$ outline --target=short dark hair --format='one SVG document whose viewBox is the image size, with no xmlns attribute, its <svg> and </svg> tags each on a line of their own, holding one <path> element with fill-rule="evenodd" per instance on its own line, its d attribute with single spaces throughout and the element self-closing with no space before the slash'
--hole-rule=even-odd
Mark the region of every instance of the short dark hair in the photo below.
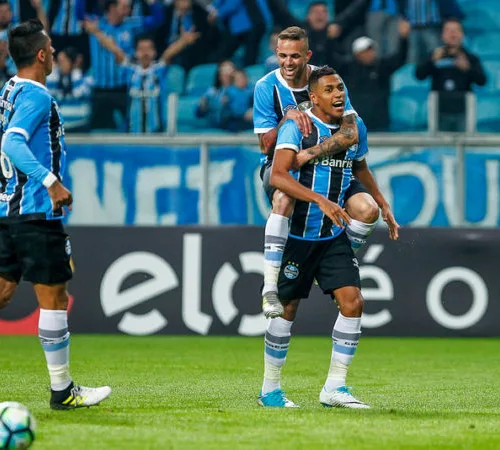
<svg viewBox="0 0 500 450">
<path fill-rule="evenodd" d="M 3 5 L 8 5 L 11 10 L 10 5 L 10 4 L 9 0 L 0 0 L 0 6 Z"/>
<path fill-rule="evenodd" d="M 155 47 L 155 40 L 152 35 L 148 34 L 141 34 L 137 36 L 135 40 L 135 47 L 137 47 L 138 43 L 142 41 L 151 41 Z"/>
<path fill-rule="evenodd" d="M 307 10 L 307 13 L 309 13 L 312 8 L 316 6 L 323 6 L 327 8 L 328 10 L 328 5 L 326 1 L 318 0 L 310 3 Z"/>
<path fill-rule="evenodd" d="M 38 52 L 45 47 L 48 37 L 43 32 L 44 28 L 42 23 L 37 19 L 31 19 L 15 27 L 11 28 L 8 34 L 8 42 L 9 52 L 18 70 L 28 66 L 32 65 L 35 61 Z"/>
<path fill-rule="evenodd" d="M 306 30 L 297 26 L 291 26 L 280 32 L 278 36 L 278 40 L 292 40 L 297 41 L 304 40 L 306 44 L 306 48 L 310 48 L 309 47 L 308 35 Z"/>
<path fill-rule="evenodd" d="M 309 89 L 312 90 L 318 83 L 319 79 L 320 79 L 325 76 L 331 75 L 335 75 L 337 74 L 336 70 L 330 67 L 325 65 L 318 68 L 312 71 L 309 77 Z"/>
<path fill-rule="evenodd" d="M 442 27 L 441 29 L 443 30 L 446 24 L 451 23 L 458 23 L 461 27 L 463 31 L 463 25 L 461 21 L 458 18 L 454 17 L 449 17 L 445 19 L 444 19 L 442 23 Z"/>
</svg>

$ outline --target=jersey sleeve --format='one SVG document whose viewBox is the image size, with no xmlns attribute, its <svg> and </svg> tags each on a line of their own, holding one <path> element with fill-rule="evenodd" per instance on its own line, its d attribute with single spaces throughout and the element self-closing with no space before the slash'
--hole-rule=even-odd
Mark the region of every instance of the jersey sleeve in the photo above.
<svg viewBox="0 0 500 450">
<path fill-rule="evenodd" d="M 284 149 L 291 149 L 298 153 L 301 148 L 301 142 L 303 137 L 296 123 L 291 120 L 287 120 L 279 130 L 275 150 Z"/>
<path fill-rule="evenodd" d="M 357 161 L 363 161 L 368 153 L 367 129 L 366 126 L 361 118 L 357 117 L 357 123 L 358 127 L 359 139 L 358 148 L 354 159 Z"/>
<path fill-rule="evenodd" d="M 273 95 L 273 87 L 262 80 L 256 84 L 254 92 L 253 111 L 254 133 L 259 134 L 265 133 L 274 128 L 278 125 L 278 118 L 274 110 Z"/>
<path fill-rule="evenodd" d="M 32 136 L 42 121 L 46 121 L 50 112 L 51 106 L 51 99 L 48 93 L 36 91 L 31 89 L 27 90 L 23 89 L 18 95 L 15 101 L 14 109 L 5 133 L 11 133 L 15 132 L 23 135 L 29 143 Z"/>
<path fill-rule="evenodd" d="M 347 86 L 344 81 L 344 84 L 346 97 L 344 114 L 343 115 L 345 116 L 353 114 L 357 115 L 357 113 L 355 109 L 353 107 L 350 100 Z"/>
</svg>

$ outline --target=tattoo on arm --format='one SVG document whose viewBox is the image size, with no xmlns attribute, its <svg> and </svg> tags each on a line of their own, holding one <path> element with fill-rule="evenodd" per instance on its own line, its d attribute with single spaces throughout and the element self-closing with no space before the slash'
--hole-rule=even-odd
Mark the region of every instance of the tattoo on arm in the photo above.
<svg viewBox="0 0 500 450">
<path fill-rule="evenodd" d="M 347 139 L 355 139 L 356 137 L 356 131 L 357 131 L 355 115 L 354 114 L 350 114 L 350 115 L 343 117 L 341 125 L 339 132 Z"/>
</svg>

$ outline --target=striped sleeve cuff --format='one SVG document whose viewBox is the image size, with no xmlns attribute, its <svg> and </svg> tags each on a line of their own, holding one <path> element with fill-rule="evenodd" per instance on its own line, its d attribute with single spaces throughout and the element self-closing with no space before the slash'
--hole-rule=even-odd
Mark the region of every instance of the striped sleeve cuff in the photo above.
<svg viewBox="0 0 500 450">
<path fill-rule="evenodd" d="M 300 150 L 298 146 L 294 144 L 283 143 L 281 144 L 276 145 L 275 150 L 282 149 L 290 149 L 296 151 L 294 152 L 299 152 L 299 150 Z"/>
<path fill-rule="evenodd" d="M 30 139 L 30 135 L 25 129 L 18 127 L 11 127 L 13 128 L 8 128 L 6 132 L 5 131 L 5 135 L 7 135 L 11 133 L 16 133 L 20 134 L 25 137 L 26 141 L 29 141 Z"/>
</svg>

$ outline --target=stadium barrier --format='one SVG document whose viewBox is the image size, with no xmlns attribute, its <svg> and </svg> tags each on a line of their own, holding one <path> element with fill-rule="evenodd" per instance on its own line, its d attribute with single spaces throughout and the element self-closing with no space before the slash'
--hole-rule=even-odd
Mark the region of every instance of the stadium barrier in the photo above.
<svg viewBox="0 0 500 450">
<path fill-rule="evenodd" d="M 69 289 L 73 299 L 70 314 L 70 325 L 73 333 L 121 333 L 133 335 L 168 334 L 232 335 L 255 336 L 264 334 L 266 322 L 261 312 L 260 290 L 263 266 L 263 229 L 257 227 L 70 227 L 76 272 Z M 499 336 L 500 288 L 495 258 L 500 252 L 500 236 L 496 230 L 464 229 L 402 228 L 400 242 L 389 241 L 386 230 L 377 230 L 369 240 L 369 245 L 358 254 L 366 307 L 362 322 L 364 335 L 389 336 Z M 38 318 L 34 296 L 28 284 L 22 283 L 12 303 L 0 312 L 0 334 L 36 334 Z M 302 302 L 294 329 L 295 333 L 329 335 L 337 310 L 332 301 L 314 285 L 310 298 Z"/>
<path fill-rule="evenodd" d="M 68 175 L 64 182 L 71 188 L 76 206 L 67 221 L 72 225 L 264 225 L 269 212 L 269 206 L 259 179 L 259 154 L 255 136 L 250 134 L 228 135 L 210 135 L 200 134 L 169 137 L 165 135 L 145 136 L 121 135 L 82 135 L 68 136 Z M 499 196 L 500 135 L 485 135 L 371 134 L 369 138 L 370 148 L 369 163 L 384 194 L 392 204 L 397 218 L 404 226 L 448 226 L 457 227 L 472 226 L 491 227 L 500 225 Z"/>
</svg>

